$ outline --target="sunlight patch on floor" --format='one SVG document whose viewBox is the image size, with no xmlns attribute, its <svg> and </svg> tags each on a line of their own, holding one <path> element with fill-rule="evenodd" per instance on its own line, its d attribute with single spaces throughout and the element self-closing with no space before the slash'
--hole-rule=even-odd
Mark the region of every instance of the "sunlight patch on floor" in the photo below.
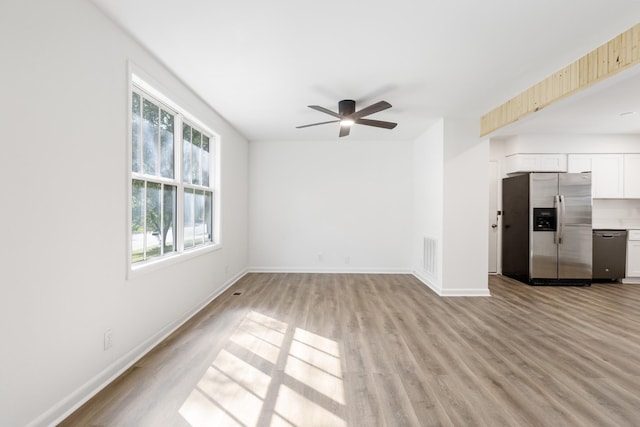
<svg viewBox="0 0 640 427">
<path fill-rule="evenodd" d="M 338 344 L 334 341 L 300 328 L 296 328 L 291 345 L 285 368 L 285 373 L 311 388 L 321 393 L 327 397 L 343 405 L 345 404 L 344 389 L 342 379 L 342 371 Z"/>
<path fill-rule="evenodd" d="M 338 343 L 335 341 L 303 329 L 297 328 L 294 335 L 294 340 L 308 345 L 326 353 L 335 357 L 339 358 L 340 356 Z"/>
<path fill-rule="evenodd" d="M 320 426 L 343 427 L 347 426 L 346 421 L 295 391 L 285 385 L 281 385 L 275 407 L 276 414 L 291 425 L 298 426 Z"/>
<path fill-rule="evenodd" d="M 226 375 L 211 366 L 207 371 L 180 410 L 180 414 L 194 427 L 217 425 L 238 425 L 247 426 L 256 424 L 262 408 L 263 400 Z"/>
<path fill-rule="evenodd" d="M 212 366 L 241 386 L 261 399 L 265 398 L 271 381 L 271 377 L 227 351 L 223 349 L 214 361 Z"/>
<path fill-rule="evenodd" d="M 343 413 L 345 408 L 345 398 L 339 347 L 337 342 L 301 328 L 295 328 L 278 320 L 256 312 L 250 312 L 242 321 L 230 338 L 228 346 L 220 351 L 181 407 L 179 412 L 192 427 L 209 426 L 234 426 L 253 427 L 261 425 L 298 427 L 312 425 L 339 427 L 346 426 L 346 422 L 335 412 Z M 284 372 L 276 370 L 284 363 Z M 275 373 L 278 379 L 274 384 L 273 378 Z"/>
<path fill-rule="evenodd" d="M 243 329 L 239 328 L 233 334 L 230 339 L 233 342 L 273 364 L 277 363 L 278 356 L 280 352 L 280 347 L 272 344 L 264 340 L 250 332 L 248 332 Z"/>
</svg>

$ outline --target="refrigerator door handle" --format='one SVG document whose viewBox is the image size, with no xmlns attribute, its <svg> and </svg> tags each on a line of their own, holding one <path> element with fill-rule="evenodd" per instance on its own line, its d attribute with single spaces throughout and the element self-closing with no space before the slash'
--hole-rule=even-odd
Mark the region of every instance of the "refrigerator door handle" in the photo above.
<svg viewBox="0 0 640 427">
<path fill-rule="evenodd" d="M 562 195 L 561 195 L 555 197 L 558 197 L 560 210 L 559 221 L 558 229 L 559 228 L 558 244 L 562 244 L 564 236 L 564 231 L 565 209 L 565 203 L 564 196 Z"/>
<path fill-rule="evenodd" d="M 560 230 L 559 226 L 560 222 L 558 217 L 560 210 L 560 200 L 559 195 L 555 195 L 554 198 L 554 207 L 556 211 L 556 229 L 554 232 L 553 242 L 554 244 L 558 244 Z"/>
</svg>

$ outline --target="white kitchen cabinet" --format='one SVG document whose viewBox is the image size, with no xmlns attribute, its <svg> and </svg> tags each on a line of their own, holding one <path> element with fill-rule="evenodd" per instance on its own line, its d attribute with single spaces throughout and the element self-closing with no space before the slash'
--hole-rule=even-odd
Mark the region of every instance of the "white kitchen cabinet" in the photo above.
<svg viewBox="0 0 640 427">
<path fill-rule="evenodd" d="M 514 154 L 506 157 L 506 174 L 524 172 L 567 172 L 567 154 Z"/>
<path fill-rule="evenodd" d="M 621 154 L 569 154 L 567 169 L 570 173 L 588 172 L 592 172 L 592 194 L 594 198 L 624 198 L 624 156 Z"/>
<path fill-rule="evenodd" d="M 624 154 L 624 198 L 633 198 L 640 199 L 640 154 Z"/>
<path fill-rule="evenodd" d="M 629 239 L 627 243 L 626 278 L 635 278 L 640 279 L 640 230 L 629 230 Z"/>
</svg>

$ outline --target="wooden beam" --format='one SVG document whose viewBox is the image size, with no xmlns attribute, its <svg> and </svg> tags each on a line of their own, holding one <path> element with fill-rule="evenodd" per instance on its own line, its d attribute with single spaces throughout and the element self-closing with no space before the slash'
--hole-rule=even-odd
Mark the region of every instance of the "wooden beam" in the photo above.
<svg viewBox="0 0 640 427">
<path fill-rule="evenodd" d="M 640 64 L 640 23 L 595 49 L 584 56 L 482 116 L 480 120 L 480 135 L 484 136 L 496 130 L 516 121 L 553 103 L 614 75 L 619 72 L 636 65 Z"/>
</svg>

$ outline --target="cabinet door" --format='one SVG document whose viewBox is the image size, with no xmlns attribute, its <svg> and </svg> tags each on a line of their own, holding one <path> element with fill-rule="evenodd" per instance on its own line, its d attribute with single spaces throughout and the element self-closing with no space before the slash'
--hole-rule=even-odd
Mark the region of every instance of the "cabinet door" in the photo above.
<svg viewBox="0 0 640 427">
<path fill-rule="evenodd" d="M 568 172 L 572 173 L 593 172 L 593 156 L 584 154 L 568 154 Z"/>
<path fill-rule="evenodd" d="M 640 198 L 640 154 L 624 154 L 624 198 Z"/>
<path fill-rule="evenodd" d="M 626 273 L 626 277 L 640 277 L 640 241 L 629 241 L 627 247 L 627 256 Z"/>
<path fill-rule="evenodd" d="M 567 172 L 567 156 L 564 154 L 514 154 L 506 157 L 506 174 L 522 172 Z"/>
<path fill-rule="evenodd" d="M 593 164 L 594 181 L 597 179 L 597 186 L 594 187 L 594 197 L 605 198 L 624 198 L 623 187 L 623 155 L 598 155 L 594 157 Z"/>
<path fill-rule="evenodd" d="M 568 156 L 568 172 L 592 172 L 592 193 L 594 198 L 623 198 L 623 154 L 572 154 Z"/>
</svg>

